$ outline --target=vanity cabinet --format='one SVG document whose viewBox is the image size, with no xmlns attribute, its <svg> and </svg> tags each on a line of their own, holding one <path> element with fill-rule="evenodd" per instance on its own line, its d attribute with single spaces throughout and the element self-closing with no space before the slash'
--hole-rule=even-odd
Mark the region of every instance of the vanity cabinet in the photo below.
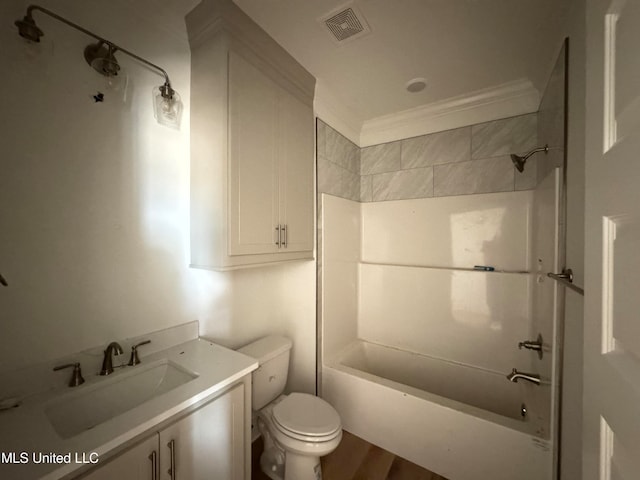
<svg viewBox="0 0 640 480">
<path fill-rule="evenodd" d="M 225 270 L 285 261 L 314 258 L 314 130 L 313 101 L 315 79 L 231 1 L 220 0 L 200 3 L 186 18 L 192 57 L 191 92 L 191 266 Z"/>
<path fill-rule="evenodd" d="M 165 427 L 82 477 L 86 480 L 111 480 L 120 478 L 130 480 L 157 480 L 196 479 L 245 480 L 250 475 L 245 462 L 245 391 L 244 384 L 239 384 L 229 391 Z"/>
<path fill-rule="evenodd" d="M 139 480 L 149 480 L 154 478 L 154 467 L 153 463 L 154 455 L 157 457 L 159 447 L 157 434 L 146 439 L 135 446 L 131 447 L 113 459 L 104 464 L 97 467 L 84 476 L 78 477 L 84 480 L 112 480 L 116 479 Z M 155 467 L 157 473 L 157 463 Z"/>
</svg>

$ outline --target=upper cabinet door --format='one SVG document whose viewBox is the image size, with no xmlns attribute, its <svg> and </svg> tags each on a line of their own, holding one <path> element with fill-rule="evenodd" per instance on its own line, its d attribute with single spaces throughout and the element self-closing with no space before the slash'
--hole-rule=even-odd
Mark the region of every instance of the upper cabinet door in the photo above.
<svg viewBox="0 0 640 480">
<path fill-rule="evenodd" d="M 314 211 L 313 207 L 314 197 L 314 166 L 313 162 L 314 134 L 314 121 L 312 109 L 303 103 L 294 96 L 281 89 L 279 99 L 279 125 L 280 135 L 279 164 L 280 222 L 286 229 L 283 235 L 284 244 L 282 250 L 293 252 L 313 250 L 314 232 Z"/>
<path fill-rule="evenodd" d="M 278 226 L 278 145 L 277 123 L 278 111 L 278 88 L 273 81 L 237 53 L 230 51 L 229 56 L 229 194 L 229 214 L 228 255 L 236 255 L 270 253 L 278 251 L 276 226 Z"/>
</svg>

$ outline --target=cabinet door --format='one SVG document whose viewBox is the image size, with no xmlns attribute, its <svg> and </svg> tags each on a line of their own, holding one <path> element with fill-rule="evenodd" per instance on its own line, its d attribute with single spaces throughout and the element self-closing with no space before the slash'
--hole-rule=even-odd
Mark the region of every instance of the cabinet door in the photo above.
<svg viewBox="0 0 640 480">
<path fill-rule="evenodd" d="M 280 89 L 279 104 L 279 147 L 280 157 L 279 168 L 280 222 L 286 226 L 286 243 L 281 251 L 312 251 L 314 239 L 314 215 L 313 211 L 314 197 L 314 121 L 312 109 L 284 90 Z"/>
<path fill-rule="evenodd" d="M 244 435 L 244 385 L 238 385 L 226 394 L 209 403 L 160 432 L 160 445 L 161 455 L 160 480 L 245 480 Z"/>
<path fill-rule="evenodd" d="M 139 480 L 153 480 L 159 478 L 154 473 L 154 461 L 156 469 L 158 466 L 157 459 L 159 454 L 158 449 L 158 435 L 154 433 L 151 437 L 135 446 L 128 449 L 121 454 L 112 459 L 107 461 L 104 465 L 100 465 L 86 475 L 78 478 L 85 480 L 112 480 L 116 479 Z"/>
<path fill-rule="evenodd" d="M 277 139 L 277 87 L 275 83 L 254 66 L 238 54 L 229 52 L 229 160 L 229 212 L 228 255 L 236 255 L 278 252 L 276 229 L 278 224 Z"/>
</svg>

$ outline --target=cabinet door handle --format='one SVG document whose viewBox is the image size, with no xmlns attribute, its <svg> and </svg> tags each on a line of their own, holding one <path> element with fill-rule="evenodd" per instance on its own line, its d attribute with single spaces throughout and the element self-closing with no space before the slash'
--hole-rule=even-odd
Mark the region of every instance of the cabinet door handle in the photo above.
<svg viewBox="0 0 640 480">
<path fill-rule="evenodd" d="M 175 440 L 171 440 L 167 445 L 169 447 L 170 451 L 170 467 L 168 470 L 168 475 L 169 473 L 171 479 L 173 480 L 177 480 L 176 464 L 175 453 Z"/>
<path fill-rule="evenodd" d="M 280 225 L 279 225 L 275 227 L 276 232 L 276 239 L 275 243 L 280 249 L 280 243 L 281 245 L 280 238 L 281 238 Z"/>
<path fill-rule="evenodd" d="M 158 480 L 157 463 L 157 454 L 155 450 L 153 450 L 151 454 L 150 454 L 148 458 L 150 459 L 152 467 L 152 474 L 151 476 L 152 480 Z"/>
<path fill-rule="evenodd" d="M 287 225 L 284 225 L 281 227 L 282 233 L 283 231 L 284 241 L 282 242 L 282 246 L 285 248 L 287 248 L 288 239 L 287 230 Z"/>
</svg>

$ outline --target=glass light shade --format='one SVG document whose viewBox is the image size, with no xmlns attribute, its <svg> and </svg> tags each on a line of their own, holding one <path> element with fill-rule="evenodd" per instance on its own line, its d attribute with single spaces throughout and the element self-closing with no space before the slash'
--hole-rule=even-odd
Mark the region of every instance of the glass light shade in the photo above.
<svg viewBox="0 0 640 480">
<path fill-rule="evenodd" d="M 167 126 L 176 129 L 180 128 L 183 105 L 180 97 L 178 93 L 174 91 L 171 99 L 163 97 L 160 87 L 155 87 L 153 90 L 153 95 L 154 117 L 159 124 Z"/>
<path fill-rule="evenodd" d="M 103 77 L 103 87 L 106 91 L 119 92 L 126 89 L 128 81 L 128 77 L 118 64 L 114 57 L 100 57 L 95 59 L 89 64 Z"/>
</svg>

